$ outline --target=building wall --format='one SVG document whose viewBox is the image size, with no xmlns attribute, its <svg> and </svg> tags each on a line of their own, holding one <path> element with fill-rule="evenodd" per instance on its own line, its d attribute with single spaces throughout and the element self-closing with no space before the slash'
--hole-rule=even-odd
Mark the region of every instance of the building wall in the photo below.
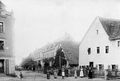
<svg viewBox="0 0 120 81">
<path fill-rule="evenodd" d="M 117 41 L 119 40 L 115 41 L 110 41 L 108 36 L 101 24 L 98 17 L 93 21 L 93 22 L 90 27 L 86 34 L 81 42 L 81 43 L 79 47 L 79 65 L 88 65 L 90 64 L 88 63 L 93 61 L 95 66 L 98 64 L 104 64 L 104 65 L 106 69 L 108 65 L 116 64 L 120 66 L 120 60 L 119 62 L 120 52 L 120 47 L 117 46 Z M 105 46 L 109 46 L 109 53 L 105 53 Z M 100 47 L 100 52 L 98 55 L 97 52 L 97 47 Z M 91 53 L 89 56 L 88 53 L 88 48 L 91 48 Z M 96 29 L 97 31 L 98 29 L 98 35 L 97 33 Z"/>
<path fill-rule="evenodd" d="M 4 40 L 4 50 L 0 50 L 0 59 L 4 59 L 4 73 L 9 74 L 14 73 L 15 69 L 14 56 L 13 50 L 14 46 L 13 48 L 14 43 L 13 45 L 14 40 L 13 42 L 14 38 L 13 40 L 13 31 L 14 19 L 12 13 L 13 12 L 8 12 L 5 10 L 3 10 L 4 14 L 0 14 L 0 22 L 3 22 L 3 31 L 4 32 L 0 33 L 0 40 Z M 1 13 L 1 9 L 0 11 Z"/>
</svg>

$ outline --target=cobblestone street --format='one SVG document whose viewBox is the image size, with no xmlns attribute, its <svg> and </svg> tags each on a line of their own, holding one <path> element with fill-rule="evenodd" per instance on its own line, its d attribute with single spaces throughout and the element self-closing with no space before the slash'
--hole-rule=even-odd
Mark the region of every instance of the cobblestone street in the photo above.
<svg viewBox="0 0 120 81">
<path fill-rule="evenodd" d="M 23 76 L 23 79 L 19 79 L 18 77 L 13 78 L 15 77 L 9 77 L 1 74 L 0 77 L 1 75 L 0 81 L 106 81 L 106 80 L 99 78 L 91 79 L 83 78 L 79 78 L 75 79 L 74 77 L 67 77 L 64 79 L 63 79 L 60 77 L 59 77 L 56 79 L 54 79 L 52 75 L 50 78 L 51 79 L 46 79 L 46 75 L 44 74 L 39 73 L 30 71 L 24 71 L 23 74 L 24 78 Z M 110 81 L 120 81 L 119 79 L 115 80 L 107 80 Z"/>
</svg>

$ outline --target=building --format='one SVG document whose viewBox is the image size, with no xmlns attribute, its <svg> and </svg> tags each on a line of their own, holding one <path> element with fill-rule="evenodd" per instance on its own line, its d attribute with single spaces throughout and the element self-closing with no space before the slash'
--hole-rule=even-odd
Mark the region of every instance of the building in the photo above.
<svg viewBox="0 0 120 81">
<path fill-rule="evenodd" d="M 88 65 L 100 68 L 105 68 L 103 69 L 109 68 L 113 69 L 118 68 L 120 68 L 120 60 L 119 62 L 120 56 L 120 20 L 115 19 L 111 19 L 107 18 L 97 17 L 90 26 L 87 32 L 82 40 L 80 45 L 79 48 L 79 65 L 82 66 Z"/>
<path fill-rule="evenodd" d="M 13 46 L 13 26 L 14 22 L 13 13 L 8 11 L 7 10 L 5 5 L 0 1 L 0 73 L 10 74 L 14 73 L 15 70 L 14 63 L 15 65 L 14 61 Z"/>
<path fill-rule="evenodd" d="M 31 58 L 39 64 L 40 63 L 43 67 L 44 65 L 44 60 L 47 59 L 54 58 L 56 56 L 56 52 L 58 47 L 57 45 L 50 43 L 52 44 L 48 44 L 43 47 L 36 50 L 32 53 L 30 55 Z M 51 65 L 51 61 L 49 61 L 49 65 Z"/>
<path fill-rule="evenodd" d="M 58 49 L 60 48 L 58 47 L 62 47 L 63 51 L 64 51 L 65 57 L 67 61 L 68 64 L 72 66 L 76 65 L 77 67 L 78 63 L 79 49 L 79 44 L 73 41 L 71 37 L 67 34 L 67 36 L 65 35 L 66 36 L 62 38 L 57 41 L 56 41 L 52 43 L 50 43 L 44 46 L 45 47 L 41 47 L 41 48 L 36 50 L 32 53 L 31 53 L 30 57 L 31 56 L 35 62 L 36 60 L 38 64 L 39 62 L 42 66 L 45 62 L 42 61 L 44 61 L 46 60 L 44 59 L 49 60 L 49 65 L 52 66 L 54 62 L 53 60 L 54 60 Z"/>
</svg>

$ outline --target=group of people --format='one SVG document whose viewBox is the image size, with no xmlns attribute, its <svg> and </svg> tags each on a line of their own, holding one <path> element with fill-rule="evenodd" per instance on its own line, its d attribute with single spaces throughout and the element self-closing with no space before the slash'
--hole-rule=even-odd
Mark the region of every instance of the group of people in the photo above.
<svg viewBox="0 0 120 81">
<path fill-rule="evenodd" d="M 74 76 L 75 78 L 80 77 L 80 78 L 87 77 L 90 79 L 94 77 L 94 71 L 93 67 L 85 66 L 87 67 L 83 66 L 79 66 L 81 67 L 76 67 L 74 71 Z"/>
<path fill-rule="evenodd" d="M 94 72 L 92 67 L 85 67 L 79 66 L 81 67 L 75 67 L 73 71 L 73 75 L 75 78 L 80 77 L 81 78 L 86 77 L 90 78 L 90 79 L 94 77 L 93 74 L 94 76 Z M 66 75 L 68 76 L 72 75 L 71 70 L 69 69 L 67 69 L 67 72 L 65 68 L 62 68 L 60 72 L 58 69 L 54 69 L 53 74 L 55 79 L 57 79 L 57 77 L 59 74 L 60 73 L 62 77 L 63 80 L 66 76 Z M 47 74 L 47 78 L 50 79 L 50 73 L 48 69 Z"/>
<path fill-rule="evenodd" d="M 16 73 L 16 76 L 21 79 L 23 78 L 23 74 L 22 71 L 20 71 Z"/>
<path fill-rule="evenodd" d="M 78 74 L 77 70 L 78 71 L 76 68 L 74 72 L 74 76 L 76 79 L 79 75 L 81 79 L 82 78 L 84 77 L 83 68 L 80 68 L 80 72 L 78 76 L 77 72 Z"/>
<path fill-rule="evenodd" d="M 54 74 L 54 78 L 57 79 L 58 73 L 57 69 L 54 69 L 54 73 L 52 74 Z M 50 70 L 47 70 L 47 79 L 50 79 Z"/>
</svg>

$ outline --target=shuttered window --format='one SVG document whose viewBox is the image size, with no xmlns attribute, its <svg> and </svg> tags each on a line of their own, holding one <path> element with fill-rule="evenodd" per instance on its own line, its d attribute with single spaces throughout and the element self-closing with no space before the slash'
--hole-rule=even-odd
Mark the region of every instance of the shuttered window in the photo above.
<svg viewBox="0 0 120 81">
<path fill-rule="evenodd" d="M 3 33 L 3 22 L 0 22 L 0 33 Z"/>
</svg>

